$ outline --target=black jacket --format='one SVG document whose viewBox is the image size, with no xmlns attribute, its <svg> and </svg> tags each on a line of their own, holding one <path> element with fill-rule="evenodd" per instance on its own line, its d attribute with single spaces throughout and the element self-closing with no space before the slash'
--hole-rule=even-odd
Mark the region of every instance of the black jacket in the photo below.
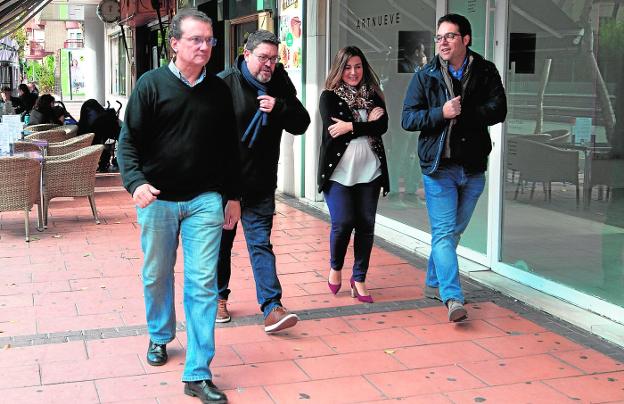
<svg viewBox="0 0 624 404">
<path fill-rule="evenodd" d="M 381 137 L 388 129 L 388 115 L 384 101 L 376 93 L 373 98 L 374 107 L 381 107 L 387 112 L 377 120 L 369 122 L 353 122 L 353 115 L 347 103 L 332 91 L 326 90 L 320 95 L 319 108 L 323 125 L 322 140 L 319 157 L 319 164 L 317 176 L 318 191 L 323 192 L 333 172 L 345 151 L 351 139 L 362 136 L 368 136 L 377 137 L 381 146 L 378 150 L 374 150 L 380 161 L 382 173 L 381 178 L 384 197 L 389 191 L 389 179 L 386 158 Z M 335 123 L 332 117 L 353 123 L 353 132 L 333 139 L 329 133 L 328 127 Z"/>
<path fill-rule="evenodd" d="M 16 108 L 15 113 L 29 113 L 32 109 L 37 99 L 37 95 L 30 93 L 28 94 L 23 94 L 18 97 L 19 104 Z"/>
<path fill-rule="evenodd" d="M 498 72 L 495 65 L 476 53 L 468 50 L 469 55 L 473 57 L 468 78 L 461 95 L 461 112 L 452 130 L 451 144 L 452 158 L 470 172 L 484 172 L 487 167 L 487 158 L 491 150 L 491 142 L 488 130 L 488 126 L 504 121 L 507 111 L 506 95 Z M 418 142 L 418 153 L 423 174 L 429 175 L 438 169 L 443 151 L 450 121 L 443 118 L 442 109 L 450 94 L 443 77 L 442 66 L 437 54 L 431 62 L 413 76 L 405 97 L 402 115 L 402 127 L 409 131 L 421 131 Z"/>
<path fill-rule="evenodd" d="M 241 161 L 242 197 L 246 198 L 261 197 L 274 192 L 277 186 L 277 175 L 281 138 L 283 130 L 295 135 L 304 134 L 310 123 L 310 118 L 308 112 L 296 96 L 296 90 L 282 64 L 277 64 L 271 79 L 268 84 L 268 95 L 276 98 L 276 103 L 269 117 L 268 126 L 262 128 L 255 141 L 252 148 L 248 148 L 248 142 L 244 144 L 240 141 L 259 106 L 257 91 L 249 85 L 243 76 L 239 67 L 244 59 L 240 55 L 235 65 L 218 74 L 230 88 L 233 99 L 239 143 Z"/>
</svg>

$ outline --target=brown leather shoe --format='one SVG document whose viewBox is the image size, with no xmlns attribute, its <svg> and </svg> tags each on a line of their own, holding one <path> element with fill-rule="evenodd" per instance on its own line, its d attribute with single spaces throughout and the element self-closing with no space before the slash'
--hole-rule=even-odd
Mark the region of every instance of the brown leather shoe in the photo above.
<svg viewBox="0 0 624 404">
<path fill-rule="evenodd" d="M 227 308 L 227 300 L 225 299 L 218 299 L 218 307 L 216 319 L 216 323 L 226 323 L 230 321 L 231 321 L 231 317 Z"/>
<path fill-rule="evenodd" d="M 266 318 L 264 322 L 265 326 L 265 332 L 275 332 L 283 330 L 287 328 L 293 327 L 297 323 L 299 319 L 297 315 L 289 312 L 282 306 L 276 306 L 270 313 Z"/>
</svg>

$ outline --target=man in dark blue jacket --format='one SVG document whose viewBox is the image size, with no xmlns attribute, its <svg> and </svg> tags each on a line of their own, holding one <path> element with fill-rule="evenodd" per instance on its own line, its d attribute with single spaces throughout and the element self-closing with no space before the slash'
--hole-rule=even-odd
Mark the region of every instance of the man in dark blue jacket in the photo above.
<svg viewBox="0 0 624 404">
<path fill-rule="evenodd" d="M 432 236 L 431 249 L 426 278 L 425 296 L 442 300 L 448 308 L 449 321 L 461 321 L 467 317 L 460 281 L 456 249 L 461 235 L 466 228 L 479 198 L 484 188 L 488 156 L 492 148 L 488 130 L 488 126 L 504 121 L 507 111 L 505 94 L 499 73 L 494 65 L 470 49 L 472 32 L 469 21 L 461 15 L 449 14 L 438 19 L 437 32 L 434 38 L 437 45 L 438 53 L 431 62 L 413 76 L 405 97 L 402 115 L 402 128 L 411 131 L 420 131 L 418 147 Z"/>
<path fill-rule="evenodd" d="M 255 281 L 257 298 L 264 316 L 264 331 L 275 332 L 294 326 L 299 318 L 284 308 L 281 303 L 282 289 L 276 272 L 275 257 L 270 240 L 275 209 L 275 194 L 281 137 L 284 129 L 293 134 L 303 134 L 310 123 L 309 114 L 296 96 L 296 91 L 282 64 L 278 63 L 278 39 L 272 32 L 259 30 L 250 34 L 245 45 L 244 54 L 239 57 L 233 66 L 218 74 L 229 87 L 232 94 L 239 138 L 239 148 L 242 166 L 241 219 Z M 228 287 L 231 273 L 231 251 L 236 232 L 235 228 L 231 230 L 223 230 L 218 266 L 219 307 L 216 321 L 221 323 L 230 321 L 230 315 L 227 309 L 227 301 L 230 291 Z"/>
</svg>

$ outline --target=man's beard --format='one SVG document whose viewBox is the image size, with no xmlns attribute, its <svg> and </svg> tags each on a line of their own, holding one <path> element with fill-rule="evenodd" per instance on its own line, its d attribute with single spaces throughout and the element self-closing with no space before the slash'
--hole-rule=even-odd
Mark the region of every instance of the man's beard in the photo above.
<svg viewBox="0 0 624 404">
<path fill-rule="evenodd" d="M 260 82 L 262 83 L 266 83 L 270 81 L 272 77 L 272 74 L 269 75 L 268 78 L 261 72 L 256 75 L 256 79 Z"/>
</svg>

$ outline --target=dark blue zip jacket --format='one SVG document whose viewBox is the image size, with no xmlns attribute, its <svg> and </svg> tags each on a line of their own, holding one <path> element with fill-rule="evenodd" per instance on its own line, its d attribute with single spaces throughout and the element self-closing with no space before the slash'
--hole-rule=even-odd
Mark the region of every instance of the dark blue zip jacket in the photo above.
<svg viewBox="0 0 624 404">
<path fill-rule="evenodd" d="M 472 61 L 464 75 L 468 74 L 462 82 L 461 112 L 452 128 L 451 139 L 451 156 L 454 161 L 461 165 L 469 172 L 476 173 L 485 171 L 487 167 L 487 159 L 492 147 L 488 130 L 488 126 L 504 121 L 507 111 L 506 95 L 498 72 L 494 64 L 468 49 L 468 55 L 472 57 Z M 450 120 L 443 119 L 443 104 L 450 99 L 450 92 L 445 82 L 442 71 L 442 65 L 437 54 L 431 62 L 413 76 L 406 93 L 402 114 L 402 127 L 408 131 L 420 131 L 418 143 L 418 153 L 423 174 L 428 175 L 434 173 L 439 166 L 448 132 Z"/>
</svg>

